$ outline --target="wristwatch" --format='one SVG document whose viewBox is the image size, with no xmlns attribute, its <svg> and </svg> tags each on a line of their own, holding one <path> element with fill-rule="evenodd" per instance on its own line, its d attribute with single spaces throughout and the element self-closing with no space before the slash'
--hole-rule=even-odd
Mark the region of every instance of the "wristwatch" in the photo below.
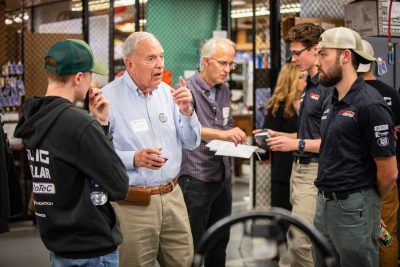
<svg viewBox="0 0 400 267">
<path fill-rule="evenodd" d="M 299 139 L 298 146 L 298 150 L 299 152 L 303 152 L 305 147 L 305 140 L 303 139 Z"/>
</svg>

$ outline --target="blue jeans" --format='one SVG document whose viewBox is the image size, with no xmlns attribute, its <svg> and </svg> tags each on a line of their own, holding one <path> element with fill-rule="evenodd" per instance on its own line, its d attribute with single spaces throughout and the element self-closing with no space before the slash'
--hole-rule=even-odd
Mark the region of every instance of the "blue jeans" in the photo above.
<svg viewBox="0 0 400 267">
<path fill-rule="evenodd" d="M 50 252 L 50 256 L 51 266 L 54 267 L 118 267 L 119 263 L 119 258 L 118 251 L 114 251 L 106 255 L 92 258 L 82 259 L 76 259 L 64 258 L 59 256 L 52 252 Z"/>
</svg>

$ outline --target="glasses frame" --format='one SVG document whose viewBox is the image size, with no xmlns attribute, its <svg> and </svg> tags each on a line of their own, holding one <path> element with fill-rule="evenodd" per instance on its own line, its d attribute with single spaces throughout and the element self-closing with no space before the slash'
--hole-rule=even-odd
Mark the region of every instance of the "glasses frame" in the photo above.
<svg viewBox="0 0 400 267">
<path fill-rule="evenodd" d="M 229 69 L 232 70 L 237 69 L 235 68 L 239 65 L 235 62 L 230 62 L 218 60 L 212 57 L 209 57 L 210 59 L 215 60 L 218 64 L 224 68 L 227 68 L 225 67 L 229 66 Z"/>
<path fill-rule="evenodd" d="M 290 56 L 293 57 L 298 57 L 306 50 L 311 48 L 309 47 L 305 47 L 305 48 L 298 51 L 290 51 Z"/>
</svg>

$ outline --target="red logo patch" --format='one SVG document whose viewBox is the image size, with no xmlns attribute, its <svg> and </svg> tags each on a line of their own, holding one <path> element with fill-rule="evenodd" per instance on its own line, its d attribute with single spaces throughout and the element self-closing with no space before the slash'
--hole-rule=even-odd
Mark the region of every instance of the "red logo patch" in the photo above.
<svg viewBox="0 0 400 267">
<path fill-rule="evenodd" d="M 345 110 L 340 110 L 338 113 L 338 115 L 349 117 L 351 118 L 354 117 L 355 114 L 356 113 L 350 110 L 347 110 L 343 109 Z"/>
<path fill-rule="evenodd" d="M 315 100 L 319 100 L 320 96 L 320 95 L 313 92 L 310 92 L 309 97 L 310 95 L 310 98 Z"/>
</svg>

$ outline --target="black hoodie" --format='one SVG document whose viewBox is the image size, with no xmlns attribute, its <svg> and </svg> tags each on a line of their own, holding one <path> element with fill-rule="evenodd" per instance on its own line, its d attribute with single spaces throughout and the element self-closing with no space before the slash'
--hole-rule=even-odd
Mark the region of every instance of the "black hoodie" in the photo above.
<svg viewBox="0 0 400 267">
<path fill-rule="evenodd" d="M 18 123 L 15 133 L 15 137 L 22 138 L 27 150 L 28 159 L 33 180 L 33 185 L 35 212 L 40 231 L 41 237 L 47 249 L 63 257 L 70 258 L 88 258 L 102 256 L 114 251 L 121 242 L 122 238 L 118 220 L 110 203 L 95 207 L 90 200 L 90 188 L 91 181 L 95 181 L 108 195 L 108 200 L 118 200 L 126 197 L 128 188 L 128 179 L 125 167 L 113 148 L 112 141 L 107 137 L 102 128 L 87 112 L 73 107 L 71 102 L 64 98 L 52 97 L 35 97 L 29 100 L 24 104 L 22 117 Z"/>
</svg>

